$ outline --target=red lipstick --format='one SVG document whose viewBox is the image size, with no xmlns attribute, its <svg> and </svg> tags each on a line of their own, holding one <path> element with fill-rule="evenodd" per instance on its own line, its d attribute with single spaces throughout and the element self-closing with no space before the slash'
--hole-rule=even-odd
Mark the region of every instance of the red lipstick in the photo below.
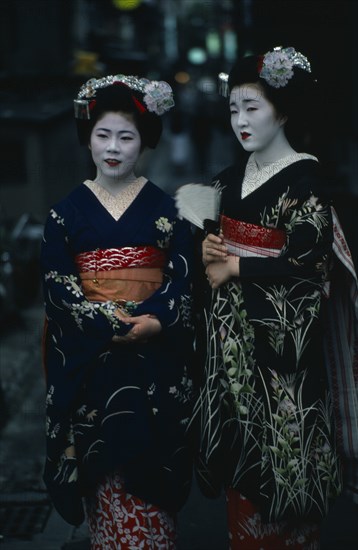
<svg viewBox="0 0 358 550">
<path fill-rule="evenodd" d="M 245 140 L 250 137 L 251 134 L 250 134 L 246 132 L 241 132 L 241 136 L 242 140 Z"/>
<path fill-rule="evenodd" d="M 120 161 L 113 159 L 106 159 L 106 161 L 105 161 L 110 167 L 114 167 L 120 164 Z"/>
</svg>

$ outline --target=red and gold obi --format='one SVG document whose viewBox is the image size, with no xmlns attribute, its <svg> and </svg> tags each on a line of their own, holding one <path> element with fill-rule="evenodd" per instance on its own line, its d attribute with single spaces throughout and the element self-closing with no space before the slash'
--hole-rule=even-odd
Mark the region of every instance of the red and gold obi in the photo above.
<svg viewBox="0 0 358 550">
<path fill-rule="evenodd" d="M 150 297 L 162 283 L 163 277 L 163 268 L 166 262 L 166 258 L 164 252 L 154 246 L 140 246 L 136 247 L 128 247 L 104 249 L 98 249 L 78 254 L 75 259 L 82 283 L 82 289 L 87 299 L 91 301 L 113 301 L 121 303 L 129 301 L 138 303 Z"/>
<path fill-rule="evenodd" d="M 274 228 L 269 228 L 245 222 L 232 219 L 221 214 L 221 227 L 224 237 L 224 241 L 228 249 L 230 255 L 245 257 L 275 257 L 279 256 L 286 242 L 286 235 L 285 231 Z"/>
</svg>

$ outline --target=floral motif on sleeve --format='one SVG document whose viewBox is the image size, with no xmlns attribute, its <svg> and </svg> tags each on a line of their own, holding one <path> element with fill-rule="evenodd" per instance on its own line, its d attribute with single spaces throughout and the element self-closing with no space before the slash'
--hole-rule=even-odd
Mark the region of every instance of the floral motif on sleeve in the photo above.
<svg viewBox="0 0 358 550">
<path fill-rule="evenodd" d="M 56 223 L 61 225 L 64 226 L 65 224 L 64 218 L 60 216 L 59 215 L 54 209 L 51 209 L 50 211 L 50 215 L 56 222 Z"/>
<path fill-rule="evenodd" d="M 316 231 L 316 242 L 322 237 L 322 229 L 328 225 L 327 213 L 317 197 L 312 195 L 297 209 L 287 208 L 287 212 L 289 219 L 285 226 L 288 234 L 292 233 L 296 228 L 296 226 L 301 225 L 306 222 L 312 225 Z"/>
<path fill-rule="evenodd" d="M 163 239 L 158 239 L 157 242 L 158 247 L 163 248 L 167 248 L 170 242 L 171 237 L 173 233 L 174 223 L 169 222 L 168 218 L 162 216 L 157 221 L 156 219 L 155 224 L 158 230 L 164 234 Z"/>
<path fill-rule="evenodd" d="M 61 283 L 65 285 L 66 290 L 70 291 L 77 298 L 81 297 L 85 297 L 82 291 L 77 277 L 73 275 L 59 275 L 57 271 L 51 271 L 45 274 L 45 282 L 52 279 L 57 283 Z"/>
<path fill-rule="evenodd" d="M 93 320 L 99 313 L 103 314 L 108 320 L 114 329 L 120 329 L 120 322 L 114 313 L 118 307 L 115 303 L 110 301 L 102 303 L 103 302 L 95 302 L 86 300 L 77 277 L 73 275 L 59 275 L 57 271 L 49 271 L 45 276 L 45 281 L 52 280 L 57 283 L 64 285 L 65 289 L 77 298 L 81 298 L 81 301 L 72 303 L 64 299 L 61 300 L 62 305 L 69 309 L 79 329 L 83 332 L 83 318 L 86 317 Z"/>
<path fill-rule="evenodd" d="M 321 202 L 319 198 L 311 192 L 301 199 L 290 196 L 290 188 L 288 187 L 285 192 L 280 195 L 276 203 L 270 207 L 265 207 L 260 217 L 261 224 L 266 227 L 283 229 L 287 236 L 286 242 L 281 252 L 281 256 L 290 266 L 288 274 L 292 275 L 292 269 L 298 268 L 298 270 L 306 269 L 307 277 L 307 269 L 311 270 L 313 276 L 320 276 L 322 282 L 326 282 L 329 266 L 329 256 L 327 247 L 331 225 L 331 215 L 330 206 Z"/>
<path fill-rule="evenodd" d="M 287 234 L 291 234 L 299 226 L 306 222 L 312 225 L 316 231 L 316 243 L 322 235 L 322 229 L 328 225 L 327 213 L 324 207 L 313 194 L 298 207 L 298 198 L 289 198 L 290 187 L 279 198 L 276 205 L 272 207 L 270 213 L 265 209 L 261 217 L 261 222 L 265 227 L 276 228 L 282 216 L 285 221 L 285 229 Z"/>
</svg>

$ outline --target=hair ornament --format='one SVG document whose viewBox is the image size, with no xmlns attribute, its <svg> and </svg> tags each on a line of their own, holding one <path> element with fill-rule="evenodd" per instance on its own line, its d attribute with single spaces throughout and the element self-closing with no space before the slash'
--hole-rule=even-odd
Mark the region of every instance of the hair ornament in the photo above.
<svg viewBox="0 0 358 550">
<path fill-rule="evenodd" d="M 219 90 L 219 94 L 223 96 L 224 97 L 228 97 L 229 95 L 229 89 L 228 80 L 229 76 L 228 73 L 222 72 L 220 72 L 218 76 Z"/>
<path fill-rule="evenodd" d="M 141 105 L 142 109 L 155 113 L 157 115 L 161 115 L 172 108 L 174 104 L 173 94 L 171 86 L 166 81 L 151 81 L 145 78 L 139 78 L 135 76 L 118 74 L 119 75 L 109 75 L 100 79 L 92 78 L 82 85 L 74 102 L 75 117 L 78 119 L 90 119 L 90 111 L 89 104 L 91 100 L 95 100 L 97 90 L 116 84 L 122 84 L 134 91 L 142 93 L 145 106 Z"/>
<path fill-rule="evenodd" d="M 307 58 L 301 53 L 296 51 L 293 47 L 285 48 L 280 47 L 275 47 L 272 52 L 267 52 L 264 56 L 260 58 L 260 65 L 258 68 L 259 76 L 265 80 L 269 86 L 277 88 L 285 87 L 290 79 L 294 76 L 293 68 L 296 67 L 311 73 L 311 67 Z"/>
</svg>

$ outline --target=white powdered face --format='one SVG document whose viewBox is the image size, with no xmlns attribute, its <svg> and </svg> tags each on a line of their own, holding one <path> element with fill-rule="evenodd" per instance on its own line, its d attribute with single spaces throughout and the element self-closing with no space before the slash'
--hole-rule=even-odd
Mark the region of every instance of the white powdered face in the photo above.
<svg viewBox="0 0 358 550">
<path fill-rule="evenodd" d="M 245 84 L 233 88 L 230 97 L 231 124 L 234 132 L 237 138 L 244 149 L 249 152 L 255 152 L 256 159 L 260 156 L 268 158 L 272 161 L 279 159 L 289 146 L 284 133 L 284 127 L 285 119 L 278 116 L 273 105 L 266 99 L 261 88 L 254 84 Z"/>
<path fill-rule="evenodd" d="M 134 173 L 134 169 L 139 157 L 141 150 L 141 138 L 138 129 L 129 115 L 113 112 L 108 112 L 96 122 L 91 133 L 90 144 L 90 148 L 93 160 L 97 168 L 96 181 L 109 190 L 113 190 L 116 186 L 121 186 L 126 185 L 134 181 L 136 177 Z"/>
</svg>

